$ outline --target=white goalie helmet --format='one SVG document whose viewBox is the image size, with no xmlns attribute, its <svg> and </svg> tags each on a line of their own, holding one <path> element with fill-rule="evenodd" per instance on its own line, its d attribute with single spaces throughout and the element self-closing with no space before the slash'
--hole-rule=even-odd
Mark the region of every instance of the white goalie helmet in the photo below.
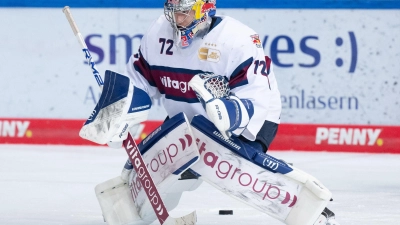
<svg viewBox="0 0 400 225">
<path fill-rule="evenodd" d="M 164 13 L 166 18 L 171 24 L 173 28 L 174 32 L 174 38 L 178 46 L 182 48 L 188 47 L 192 42 L 194 37 L 203 36 L 207 32 L 211 23 L 211 17 L 215 16 L 216 8 L 216 0 L 166 0 L 164 7 Z"/>
</svg>

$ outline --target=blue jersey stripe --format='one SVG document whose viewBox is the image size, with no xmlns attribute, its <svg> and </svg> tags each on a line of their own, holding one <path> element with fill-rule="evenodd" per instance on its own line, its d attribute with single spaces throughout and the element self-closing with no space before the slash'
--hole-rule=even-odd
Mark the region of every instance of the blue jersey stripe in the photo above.
<svg viewBox="0 0 400 225">
<path fill-rule="evenodd" d="M 230 88 L 233 89 L 240 86 L 248 84 L 247 76 L 247 72 L 253 61 L 253 57 L 251 57 L 245 61 L 238 66 L 233 72 L 230 77 L 229 84 Z"/>
<path fill-rule="evenodd" d="M 165 95 L 165 98 L 168 99 L 180 102 L 192 103 L 196 103 L 201 102 L 197 99 L 199 98 L 191 98 L 179 97 L 171 95 Z M 162 94 L 164 94 L 163 92 Z"/>
<path fill-rule="evenodd" d="M 350 0 L 342 0 L 338 1 L 332 0 L 292 0 L 284 1 L 270 0 L 254 1 L 232 0 L 217 0 L 217 8 L 255 8 L 259 9 L 262 8 L 266 9 L 270 8 L 299 9 L 400 9 L 400 0 L 362 0 L 358 1 Z M 117 1 L 113 0 L 102 0 L 80 1 L 73 0 L 68 2 L 60 0 L 39 0 L 35 1 L 29 0 L 0 0 L 0 7 L 46 7 L 63 8 L 67 3 L 70 7 L 91 8 L 162 8 L 163 6 L 164 0 L 143 0 L 139 1 L 129 0 L 121 0 Z"/>
</svg>

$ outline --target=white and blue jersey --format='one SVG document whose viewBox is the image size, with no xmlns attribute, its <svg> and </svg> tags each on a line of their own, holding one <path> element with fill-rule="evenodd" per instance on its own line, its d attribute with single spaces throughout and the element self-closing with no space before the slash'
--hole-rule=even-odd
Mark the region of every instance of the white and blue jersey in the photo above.
<svg viewBox="0 0 400 225">
<path fill-rule="evenodd" d="M 128 74 L 136 86 L 146 91 L 151 98 L 161 98 L 169 118 L 183 111 L 190 119 L 197 114 L 201 114 L 207 118 L 207 114 L 196 96 L 195 92 L 189 88 L 188 83 L 192 77 L 199 73 L 209 72 L 227 77 L 231 91 L 239 98 L 252 100 L 254 108 L 254 114 L 242 135 L 253 142 L 265 121 L 270 121 L 279 125 L 281 108 L 280 94 L 273 70 L 271 60 L 265 56 L 259 37 L 253 30 L 231 17 L 214 17 L 209 32 L 202 38 L 195 38 L 189 47 L 182 49 L 174 44 L 173 29 L 169 23 L 162 14 L 151 26 L 142 39 L 138 57 L 131 56 L 127 66 Z"/>
</svg>

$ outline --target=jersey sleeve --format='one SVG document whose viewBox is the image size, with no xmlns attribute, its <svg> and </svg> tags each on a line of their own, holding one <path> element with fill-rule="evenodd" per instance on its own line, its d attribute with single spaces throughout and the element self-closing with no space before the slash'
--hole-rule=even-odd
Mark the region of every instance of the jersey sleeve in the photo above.
<svg viewBox="0 0 400 225">
<path fill-rule="evenodd" d="M 135 86 L 145 91 L 152 99 L 156 99 L 160 98 L 160 93 L 156 87 L 154 79 L 151 73 L 150 66 L 147 59 L 148 54 L 147 51 L 147 45 L 148 37 L 149 30 L 143 37 L 141 41 L 138 53 L 131 56 L 127 64 L 127 74 L 131 79 Z"/>
<path fill-rule="evenodd" d="M 255 140 L 255 139 L 265 120 L 280 124 L 281 104 L 280 95 L 271 60 L 267 55 L 266 57 L 258 35 L 250 32 L 245 32 L 249 35 L 240 35 L 235 41 L 234 46 L 229 61 L 231 65 L 229 67 L 229 84 L 232 92 L 238 97 L 242 99 L 248 99 L 252 101 L 254 108 L 254 113 L 242 135 L 250 140 Z"/>
</svg>

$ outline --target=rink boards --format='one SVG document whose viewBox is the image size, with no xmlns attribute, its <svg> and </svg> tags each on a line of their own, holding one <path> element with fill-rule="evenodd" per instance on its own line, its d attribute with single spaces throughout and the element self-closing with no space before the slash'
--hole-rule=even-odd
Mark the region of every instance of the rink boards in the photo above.
<svg viewBox="0 0 400 225">
<path fill-rule="evenodd" d="M 325 124 L 284 124 L 279 125 L 278 133 L 270 149 L 277 150 L 295 150 L 318 151 L 351 152 L 390 153 L 400 153 L 399 145 L 400 147 L 400 126 L 382 126 Z M 51 119 L 46 119 L 0 118 L 0 144 L 48 144 L 71 145 L 97 145 L 79 137 L 79 131 L 85 121 L 81 120 Z M 160 125 L 163 121 L 147 121 L 142 123 L 137 134 L 133 137 L 138 141 L 141 141 L 152 131 Z"/>
</svg>

